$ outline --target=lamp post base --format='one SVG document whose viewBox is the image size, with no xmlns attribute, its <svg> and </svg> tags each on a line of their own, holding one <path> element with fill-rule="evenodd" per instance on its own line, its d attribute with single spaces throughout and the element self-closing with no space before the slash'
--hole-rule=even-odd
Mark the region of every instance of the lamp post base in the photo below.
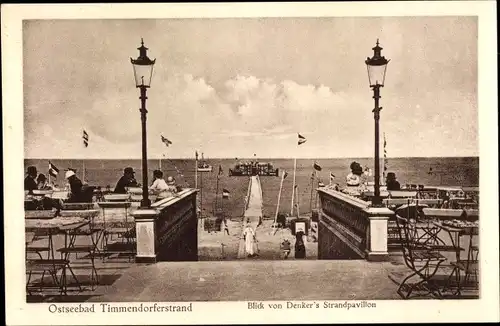
<svg viewBox="0 0 500 326">
<path fill-rule="evenodd" d="M 151 201 L 148 199 L 142 199 L 141 202 L 140 207 L 143 208 L 149 208 L 151 205 Z"/>
</svg>

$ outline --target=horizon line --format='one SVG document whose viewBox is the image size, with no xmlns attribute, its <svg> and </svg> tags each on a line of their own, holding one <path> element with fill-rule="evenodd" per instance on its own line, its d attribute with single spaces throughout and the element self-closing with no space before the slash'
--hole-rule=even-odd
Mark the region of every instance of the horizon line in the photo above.
<svg viewBox="0 0 500 326">
<path fill-rule="evenodd" d="M 350 156 L 328 157 L 267 157 L 263 156 L 261 157 L 257 156 L 255 157 L 215 157 L 205 158 L 206 161 L 211 160 L 232 159 L 270 159 L 274 160 L 291 159 L 348 159 L 352 158 L 361 159 L 374 159 L 374 156 Z M 26 158 L 25 156 L 24 160 L 143 160 L 139 157 L 127 158 L 97 158 L 93 157 L 81 158 L 70 158 L 66 157 L 60 158 L 48 158 L 36 157 Z M 449 155 L 447 156 L 396 156 L 386 157 L 387 159 L 410 158 L 479 158 L 479 155 Z M 148 160 L 167 160 L 190 159 L 195 159 L 194 155 L 193 157 L 148 157 Z M 380 157 L 381 160 L 385 158 Z"/>
</svg>

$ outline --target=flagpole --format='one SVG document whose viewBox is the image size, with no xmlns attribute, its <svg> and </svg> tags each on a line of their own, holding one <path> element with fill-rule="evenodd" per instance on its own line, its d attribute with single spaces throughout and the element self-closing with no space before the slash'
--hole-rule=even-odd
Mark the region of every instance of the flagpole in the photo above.
<svg viewBox="0 0 500 326">
<path fill-rule="evenodd" d="M 213 211 L 214 217 L 217 211 L 218 197 L 219 181 L 220 171 L 217 176 L 216 185 L 216 191 L 215 202 L 214 213 Z"/>
<path fill-rule="evenodd" d="M 85 185 L 85 159 L 83 159 L 83 166 L 82 177 L 82 181 Z"/>
<path fill-rule="evenodd" d="M 197 173 L 198 167 L 198 158 L 196 154 L 195 163 L 195 189 L 199 188 L 198 187 L 198 177 Z"/>
<path fill-rule="evenodd" d="M 312 204 L 313 196 L 313 192 L 315 177 L 315 172 L 313 172 L 313 174 L 311 176 L 311 185 L 310 202 L 310 210 L 312 214 Z"/>
<path fill-rule="evenodd" d="M 293 179 L 292 192 L 292 196 L 291 207 L 290 216 L 294 215 L 293 214 L 294 200 L 295 192 L 296 174 L 296 168 L 297 160 L 298 159 L 294 158 L 294 170 Z"/>
<path fill-rule="evenodd" d="M 278 229 L 276 225 L 277 221 L 277 218 L 279 210 L 280 205 L 280 201 L 282 190 L 285 173 L 284 172 L 281 179 L 280 186 L 278 196 L 277 204 L 274 221 L 273 225 L 275 226 L 275 230 L 273 235 L 276 234 L 277 230 Z"/>
<path fill-rule="evenodd" d="M 297 190 L 295 194 L 296 194 L 297 198 L 297 218 L 300 218 L 299 200 L 299 185 L 297 185 Z"/>
<path fill-rule="evenodd" d="M 203 220 L 203 172 L 200 176 L 200 216 Z"/>
<path fill-rule="evenodd" d="M 49 160 L 49 164 L 48 179 L 50 185 L 51 183 L 51 164 Z"/>
</svg>

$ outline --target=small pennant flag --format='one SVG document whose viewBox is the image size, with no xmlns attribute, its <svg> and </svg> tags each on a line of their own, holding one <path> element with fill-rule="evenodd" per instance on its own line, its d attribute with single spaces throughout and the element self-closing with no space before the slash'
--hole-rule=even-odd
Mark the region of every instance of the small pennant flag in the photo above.
<svg viewBox="0 0 500 326">
<path fill-rule="evenodd" d="M 59 169 L 49 161 L 49 169 L 48 171 L 51 176 L 56 177 L 57 177 L 58 173 L 59 173 Z"/>
<path fill-rule="evenodd" d="M 162 135 L 161 136 L 161 141 L 168 147 L 173 143 Z"/>
<path fill-rule="evenodd" d="M 218 175 L 220 175 L 218 176 L 223 175 L 223 169 L 221 165 L 219 165 L 219 170 Z"/>
<path fill-rule="evenodd" d="M 83 131 L 83 136 L 82 134 L 83 142 L 84 146 L 87 147 L 88 147 L 89 141 L 89 137 L 88 133 L 84 130 Z"/>
<path fill-rule="evenodd" d="M 321 171 L 322 169 L 320 165 L 316 162 L 315 161 L 313 166 L 316 171 Z"/>
<path fill-rule="evenodd" d="M 306 142 L 306 138 L 303 136 L 299 134 L 298 135 L 298 145 L 300 145 Z"/>
<path fill-rule="evenodd" d="M 198 153 L 199 152 L 195 151 L 195 156 L 197 162 L 198 160 Z"/>
<path fill-rule="evenodd" d="M 229 190 L 225 189 L 223 189 L 222 194 L 223 198 L 229 198 L 230 193 Z"/>
<path fill-rule="evenodd" d="M 289 174 L 285 171 L 284 170 L 283 179 L 285 179 L 288 175 Z"/>
<path fill-rule="evenodd" d="M 330 175 L 330 179 L 331 181 L 335 180 L 335 176 L 331 171 Z"/>
</svg>

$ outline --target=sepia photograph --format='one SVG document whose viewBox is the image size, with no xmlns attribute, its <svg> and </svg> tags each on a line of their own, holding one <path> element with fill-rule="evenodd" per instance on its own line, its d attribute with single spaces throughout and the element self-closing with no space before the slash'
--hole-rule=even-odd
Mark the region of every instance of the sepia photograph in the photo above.
<svg viewBox="0 0 500 326">
<path fill-rule="evenodd" d="M 480 121 L 497 120 L 496 86 L 482 94 L 495 95 L 478 100 L 485 84 L 480 55 L 491 36 L 481 39 L 481 17 L 477 14 L 435 14 L 407 15 L 345 14 L 287 14 L 233 14 L 199 16 L 185 8 L 188 14 L 144 17 L 129 11 L 125 17 L 30 15 L 18 20 L 19 97 L 8 117 L 3 107 L 5 150 L 4 173 L 14 192 L 8 199 L 16 216 L 4 213 L 5 233 L 10 219 L 17 219 L 12 246 L 19 246 L 19 263 L 11 273 L 22 279 L 15 292 L 24 307 L 38 307 L 51 317 L 70 313 L 97 314 L 124 313 L 196 313 L 198 303 L 239 302 L 242 312 L 296 310 L 304 315 L 344 309 L 351 313 L 391 302 L 403 304 L 468 302 L 469 307 L 491 299 L 485 288 L 498 283 L 498 258 L 485 263 L 490 254 L 498 255 L 498 242 L 488 236 L 498 227 L 497 148 L 497 132 Z M 478 1 L 485 8 L 494 8 L 494 3 Z M 10 61 L 2 55 L 2 68 Z M 12 176 L 8 164 L 17 165 Z M 485 282 L 487 275 L 497 283 Z"/>
</svg>

